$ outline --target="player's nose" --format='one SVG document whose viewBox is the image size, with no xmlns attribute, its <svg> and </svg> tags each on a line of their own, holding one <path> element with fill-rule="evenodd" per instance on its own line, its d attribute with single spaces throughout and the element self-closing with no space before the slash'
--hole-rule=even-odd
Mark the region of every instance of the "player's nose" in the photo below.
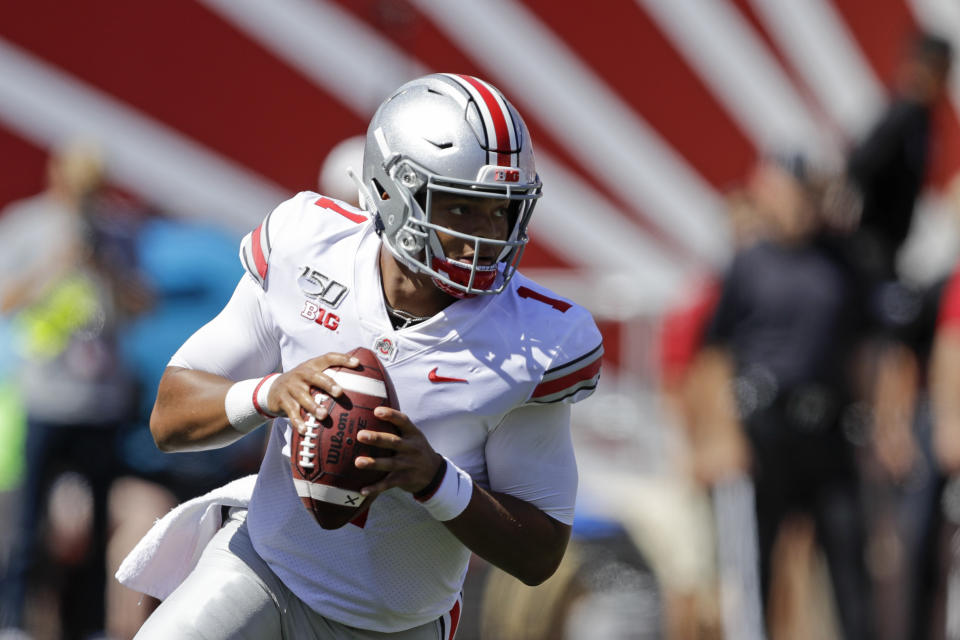
<svg viewBox="0 0 960 640">
<path fill-rule="evenodd" d="M 466 233 L 488 239 L 502 240 L 506 238 L 507 230 L 507 225 L 506 216 L 499 213 L 500 209 L 494 210 L 483 209 L 469 217 L 470 230 Z"/>
</svg>

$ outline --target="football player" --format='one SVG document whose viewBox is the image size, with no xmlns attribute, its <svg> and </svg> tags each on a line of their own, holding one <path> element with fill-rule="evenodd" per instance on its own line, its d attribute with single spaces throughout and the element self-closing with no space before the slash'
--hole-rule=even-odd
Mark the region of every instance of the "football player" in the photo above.
<svg viewBox="0 0 960 640">
<path fill-rule="evenodd" d="M 471 551 L 532 586 L 554 573 L 568 544 L 578 477 L 570 435 L 570 404 L 590 395 L 598 382 L 602 349 L 601 336 L 589 312 L 517 273 L 533 208 L 542 191 L 527 128 L 513 105 L 491 84 L 468 75 L 434 74 L 406 83 L 380 106 L 368 127 L 359 186 L 361 208 L 307 191 L 279 205 L 241 244 L 240 257 L 247 272 L 226 307 L 174 354 L 159 386 L 150 429 L 164 451 L 187 451 L 227 445 L 276 416 L 252 496 L 231 510 L 190 573 L 143 626 L 137 638 L 383 638 L 422 639 L 453 638 L 459 617 L 462 587 Z M 385 479 L 363 490 L 373 501 L 364 515 L 338 530 L 322 530 L 302 503 L 290 475 L 291 429 L 305 430 L 301 409 L 321 420 L 326 414 L 310 394 L 311 385 L 336 398 L 343 392 L 325 370 L 333 366 L 357 366 L 345 353 L 360 345 L 380 356 L 396 390 L 398 410 L 377 408 L 378 415 L 396 426 L 400 435 L 362 430 L 359 440 L 395 452 L 391 457 L 357 457 L 356 467 L 386 471 Z"/>
</svg>

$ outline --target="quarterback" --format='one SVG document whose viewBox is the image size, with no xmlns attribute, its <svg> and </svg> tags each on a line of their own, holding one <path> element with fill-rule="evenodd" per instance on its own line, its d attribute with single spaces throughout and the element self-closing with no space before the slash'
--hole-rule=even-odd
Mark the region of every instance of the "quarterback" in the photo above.
<svg viewBox="0 0 960 640">
<path fill-rule="evenodd" d="M 468 76 L 436 73 L 404 84 L 379 107 L 368 128 L 357 207 L 307 191 L 279 205 L 241 243 L 240 256 L 246 271 L 224 311 L 195 333 L 173 356 L 159 386 L 150 427 L 159 448 L 173 452 L 225 446 L 275 417 L 263 462 L 248 495 L 224 499 L 212 537 L 195 539 L 197 550 L 177 549 L 177 558 L 195 556 L 181 582 L 155 594 L 165 599 L 136 638 L 350 638 L 449 639 L 455 635 L 469 555 L 474 553 L 532 586 L 553 574 L 567 548 L 578 476 L 570 435 L 570 404 L 591 395 L 598 382 L 602 352 L 601 336 L 589 312 L 517 273 L 531 215 L 541 190 L 527 128 L 515 108 L 490 83 Z M 345 354 L 359 345 L 376 352 L 395 387 L 397 409 L 378 407 L 377 414 L 397 427 L 397 434 L 360 430 L 357 439 L 394 452 L 390 457 L 357 457 L 355 466 L 387 472 L 382 480 L 362 490 L 372 502 L 362 515 L 340 529 L 323 530 L 304 507 L 290 475 L 291 430 L 306 430 L 304 416 L 326 417 L 309 387 L 337 398 L 343 391 L 326 369 L 358 364 Z"/>
</svg>

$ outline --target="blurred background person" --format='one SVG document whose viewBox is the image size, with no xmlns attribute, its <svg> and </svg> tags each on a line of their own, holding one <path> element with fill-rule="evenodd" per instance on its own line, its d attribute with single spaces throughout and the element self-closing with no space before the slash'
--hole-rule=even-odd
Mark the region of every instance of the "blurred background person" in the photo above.
<svg viewBox="0 0 960 640">
<path fill-rule="evenodd" d="M 774 549 L 781 529 L 796 514 L 807 514 L 815 524 L 816 536 L 827 558 L 843 637 L 849 640 L 871 637 L 867 578 L 862 552 L 865 537 L 853 451 L 840 426 L 855 398 L 850 382 L 853 353 L 861 327 L 853 277 L 829 239 L 838 220 L 846 223 L 848 215 L 828 217 L 823 205 L 821 181 L 801 155 L 764 157 L 749 180 L 748 191 L 754 207 L 769 223 L 770 237 L 738 252 L 724 281 L 718 305 L 706 333 L 707 381 L 703 399 L 714 408 L 709 422 L 719 436 L 731 440 L 724 448 L 737 453 L 740 436 L 748 442 L 747 455 L 730 454 L 725 466 L 733 472 L 739 463 L 751 472 L 755 494 L 761 590 L 767 611 L 770 607 Z"/>
<path fill-rule="evenodd" d="M 9 328 L 7 373 L 18 380 L 3 397 L 3 424 L 15 423 L 21 409 L 26 415 L 25 442 L 17 440 L 16 425 L 8 427 L 11 447 L 3 452 L 22 473 L 14 482 L 10 509 L 10 560 L 1 574 L 0 628 L 27 630 L 37 638 L 83 638 L 102 633 L 115 640 L 132 637 L 157 603 L 118 584 L 112 577 L 120 562 L 153 523 L 176 504 L 256 470 L 263 442 L 256 440 L 220 450 L 172 457 L 157 451 L 146 427 L 157 381 L 170 355 L 199 323 L 223 307 L 242 271 L 236 256 L 236 237 L 215 225 L 174 219 L 154 212 L 107 184 L 102 154 L 95 142 L 72 142 L 51 152 L 48 173 L 49 187 L 39 195 L 11 205 L 0 217 L 5 278 L 0 280 Z"/>
<path fill-rule="evenodd" d="M 865 136 L 852 147 L 847 158 L 847 177 L 863 201 L 859 226 L 846 240 L 846 255 L 858 280 L 858 288 L 865 291 L 864 304 L 867 325 L 854 381 L 869 404 L 869 423 L 863 432 L 850 434 L 861 446 L 858 452 L 869 535 L 867 557 L 874 588 L 877 634 L 880 639 L 927 638 L 930 630 L 932 539 L 939 493 L 931 453 L 931 428 L 927 397 L 927 367 L 943 279 L 922 285 L 904 274 L 899 259 L 914 222 L 920 195 L 927 186 L 934 151 L 939 141 L 934 112 L 943 105 L 952 59 L 951 42 L 931 33 L 919 32 L 910 37 L 901 56 L 887 107 Z"/>
<path fill-rule="evenodd" d="M 901 60 L 888 106 L 862 139 L 848 153 L 847 174 L 852 184 L 858 188 L 862 197 L 862 211 L 860 224 L 850 238 L 852 261 L 869 285 L 897 278 L 896 257 L 910 230 L 916 204 L 927 177 L 935 135 L 933 123 L 934 109 L 944 97 L 952 59 L 952 47 L 948 40 L 933 34 L 919 33 L 911 39 Z M 874 291 L 869 301 L 877 306 L 878 291 Z"/>
<path fill-rule="evenodd" d="M 858 460 L 863 486 L 868 534 L 866 553 L 874 590 L 878 638 L 885 640 L 912 638 L 928 639 L 932 629 L 931 606 L 935 593 L 936 538 L 939 527 L 939 498 L 941 486 L 932 448 L 932 418 L 929 396 L 929 366 L 943 283 L 939 282 L 924 289 L 910 293 L 909 318 L 892 334 L 868 334 L 857 379 L 869 385 L 869 422 L 847 434 L 858 444 Z"/>
<path fill-rule="evenodd" d="M 934 407 L 935 431 L 934 443 L 937 461 L 941 470 L 947 475 L 957 475 L 960 471 L 960 394 L 955 393 L 960 373 L 960 263 L 959 261 L 949 278 L 941 300 L 931 366 L 931 393 Z M 954 180 L 951 196 L 956 213 L 960 217 L 960 173 Z"/>
<path fill-rule="evenodd" d="M 740 574 L 744 558 L 731 558 L 718 552 L 718 538 L 724 534 L 715 521 L 718 509 L 713 492 L 718 486 L 737 482 L 746 471 L 748 456 L 746 443 L 735 420 L 715 421 L 716 411 L 733 409 L 706 399 L 717 395 L 716 382 L 710 375 L 717 370 L 710 353 L 703 350 L 706 330 L 720 297 L 723 274 L 708 272 L 685 291 L 660 320 L 658 346 L 660 392 L 664 405 L 666 419 L 679 429 L 680 450 L 677 473 L 689 485 L 694 502 L 698 502 L 700 520 L 697 526 L 707 532 L 701 540 L 707 544 L 685 551 L 710 566 L 702 575 L 696 590 L 676 595 L 673 616 L 686 631 L 675 638 L 700 638 L 723 637 L 759 625 L 759 618 L 747 621 L 749 606 L 737 607 L 738 611 L 727 611 L 723 605 L 724 599 L 754 597 L 759 608 L 759 593 L 745 593 L 744 582 L 748 577 Z M 730 189 L 725 198 L 731 241 L 735 251 L 744 250 L 768 235 L 767 223 L 756 210 L 745 188 Z M 755 515 L 747 513 L 751 522 Z M 694 504 L 683 505 L 689 510 Z"/>
<path fill-rule="evenodd" d="M 960 556 L 957 543 L 960 535 L 960 418 L 960 325 L 960 262 L 948 277 L 940 300 L 932 349 L 929 360 L 929 398 L 932 417 L 932 438 L 923 442 L 931 445 L 935 488 L 929 500 L 929 517 L 925 519 L 921 544 L 917 546 L 918 554 L 913 603 L 915 638 L 960 637 L 960 595 L 957 591 L 956 577 L 960 571 Z M 960 173 L 952 181 L 951 199 L 956 215 L 960 215 Z"/>
<path fill-rule="evenodd" d="M 103 163 L 98 146 L 88 142 L 71 142 L 51 153 L 47 174 L 48 186 L 42 194 L 11 205 L 0 219 L 4 277 L 0 305 L 5 313 L 15 314 L 15 345 L 19 353 L 18 386 L 27 421 L 18 525 L 10 562 L 0 590 L 0 627 L 24 628 L 28 595 L 37 590 L 54 602 L 62 621 L 62 637 L 81 638 L 104 629 L 105 551 L 107 532 L 107 491 L 119 471 L 115 445 L 116 435 L 132 416 L 134 385 L 119 352 L 118 337 L 121 325 L 146 304 L 144 289 L 135 281 L 128 236 L 118 231 L 123 225 L 103 193 Z"/>
</svg>

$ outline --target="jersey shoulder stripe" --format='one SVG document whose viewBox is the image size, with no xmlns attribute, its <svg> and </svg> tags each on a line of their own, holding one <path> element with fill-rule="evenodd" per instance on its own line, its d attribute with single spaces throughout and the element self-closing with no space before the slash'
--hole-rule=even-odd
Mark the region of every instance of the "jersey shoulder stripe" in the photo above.
<svg viewBox="0 0 960 640">
<path fill-rule="evenodd" d="M 272 253 L 280 236 L 284 238 L 281 244 L 286 246 L 308 238 L 314 238 L 319 229 L 323 229 L 324 237 L 351 229 L 369 220 L 365 213 L 343 202 L 311 192 L 302 192 L 278 206 L 254 229 L 242 239 L 239 254 L 242 265 L 247 272 L 262 288 L 266 289 Z M 326 212 L 333 212 L 342 217 L 330 216 Z M 336 220 L 343 220 L 342 224 L 337 224 Z"/>
<path fill-rule="evenodd" d="M 245 269 L 257 282 L 264 289 L 268 272 L 271 249 L 270 235 L 271 229 L 270 223 L 273 211 L 265 217 L 264 221 L 242 239 L 239 254 L 240 259 Z"/>
<path fill-rule="evenodd" d="M 547 370 L 531 395 L 530 402 L 537 403 L 549 403 L 562 401 L 571 402 L 577 402 L 591 395 L 597 386 L 600 374 L 603 351 L 602 343 L 587 353 L 571 361 Z"/>
</svg>

